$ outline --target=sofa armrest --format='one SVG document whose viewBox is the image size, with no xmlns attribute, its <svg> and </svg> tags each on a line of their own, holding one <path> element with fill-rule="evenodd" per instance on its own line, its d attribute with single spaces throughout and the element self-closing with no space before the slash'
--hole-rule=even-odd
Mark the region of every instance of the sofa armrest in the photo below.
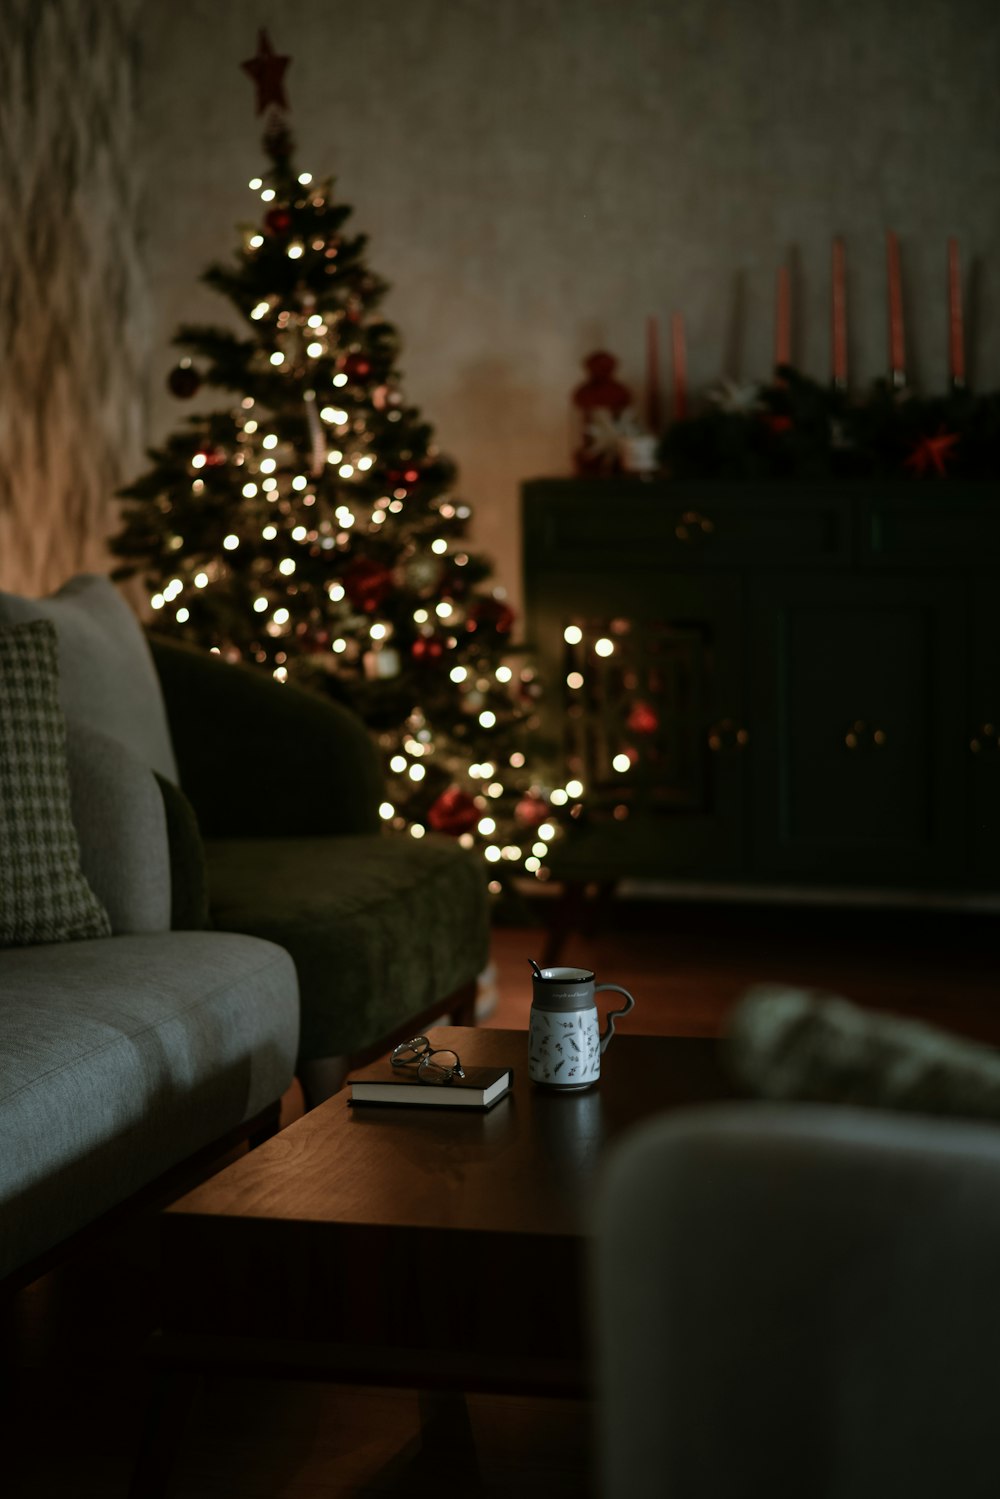
<svg viewBox="0 0 1000 1499">
<path fill-rule="evenodd" d="M 171 927 L 171 864 L 164 804 L 154 771 L 131 754 L 119 741 L 71 718 L 67 722 L 67 757 L 72 813 L 80 848 L 80 864 L 86 879 L 108 913 L 113 934 L 164 932 Z"/>
<path fill-rule="evenodd" d="M 636 1127 L 608 1155 L 594 1213 L 593 1297 L 599 1441 L 606 1499 L 654 1499 L 665 1494 L 730 1499 L 737 1495 L 823 1494 L 829 1499 L 868 1499 L 889 1494 L 928 1499 L 945 1494 L 985 1496 L 995 1492 L 996 1348 L 1000 1333 L 1000 1303 L 994 1291 L 1000 1240 L 1000 1133 L 996 1127 L 834 1106 L 748 1103 L 675 1111 Z"/>
<path fill-rule="evenodd" d="M 294 836 L 367 833 L 378 830 L 383 777 L 374 744 L 364 723 L 348 709 L 293 685 L 280 685 L 255 668 L 227 663 L 207 652 L 151 635 L 150 644 L 165 700 L 182 789 L 194 807 L 202 834 L 207 837 Z"/>
</svg>

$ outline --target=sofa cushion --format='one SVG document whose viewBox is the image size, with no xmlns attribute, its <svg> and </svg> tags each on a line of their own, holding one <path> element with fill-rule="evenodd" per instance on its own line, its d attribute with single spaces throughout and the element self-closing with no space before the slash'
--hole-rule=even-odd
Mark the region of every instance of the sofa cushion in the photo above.
<svg viewBox="0 0 1000 1499">
<path fill-rule="evenodd" d="M 481 863 L 446 839 L 403 840 L 386 834 L 317 838 L 206 840 L 213 920 L 221 928 L 264 936 L 288 949 L 296 962 L 302 1003 L 301 1061 L 356 1053 L 378 1041 L 477 976 L 487 961 L 489 932 L 487 899 Z"/>
<path fill-rule="evenodd" d="M 51 620 L 58 634 L 61 702 L 68 717 L 92 727 L 122 742 L 136 758 L 175 782 L 178 775 L 159 682 L 144 634 L 135 616 L 108 577 L 84 574 L 74 577 L 48 599 L 31 599 L 0 592 L 0 624 L 14 624 L 42 618 Z"/>
<path fill-rule="evenodd" d="M 67 754 L 73 819 L 79 839 L 81 865 L 88 882 L 108 912 L 112 931 L 116 934 L 165 931 L 171 927 L 171 860 L 164 803 L 154 772 L 128 752 L 120 742 L 85 725 L 67 722 Z"/>
<path fill-rule="evenodd" d="M 156 775 L 166 821 L 170 868 L 171 928 L 181 930 L 203 930 L 211 926 L 207 881 L 207 865 L 199 825 L 193 806 L 180 788 L 167 778 Z"/>
<path fill-rule="evenodd" d="M 1000 1050 L 905 1017 L 864 1009 L 838 996 L 777 985 L 760 984 L 748 990 L 729 1017 L 726 1038 L 728 1061 L 739 1082 L 754 1094 L 773 1100 L 828 1102 L 958 1117 L 1000 1119 Z"/>
<path fill-rule="evenodd" d="M 71 812 L 65 722 L 59 702 L 56 633 L 50 622 L 42 620 L 0 630 L 0 851 L 0 948 L 110 935 L 110 919 L 81 871 L 79 843 Z"/>
<path fill-rule="evenodd" d="M 298 1006 L 294 968 L 288 955 L 272 945 L 227 933 L 171 933 L 137 935 L 0 953 L 0 1007 L 4 1038 L 0 1063 L 0 1278 L 42 1253 L 145 1184 L 277 1101 L 291 1082 L 298 1032 Z"/>
</svg>

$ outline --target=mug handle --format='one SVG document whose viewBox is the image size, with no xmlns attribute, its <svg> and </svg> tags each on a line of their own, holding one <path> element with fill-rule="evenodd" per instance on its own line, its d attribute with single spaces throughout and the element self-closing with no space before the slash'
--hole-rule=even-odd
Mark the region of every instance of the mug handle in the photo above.
<svg viewBox="0 0 1000 1499">
<path fill-rule="evenodd" d="M 603 1055 L 614 1033 L 615 1018 L 626 1014 L 634 1007 L 635 1001 L 632 995 L 622 987 L 614 984 L 596 984 L 595 989 L 595 994 L 604 991 L 613 991 L 625 996 L 627 1003 L 618 1009 L 609 1011 L 607 1018 L 607 1025 L 600 1038 L 599 1045 L 600 1053 Z"/>
</svg>

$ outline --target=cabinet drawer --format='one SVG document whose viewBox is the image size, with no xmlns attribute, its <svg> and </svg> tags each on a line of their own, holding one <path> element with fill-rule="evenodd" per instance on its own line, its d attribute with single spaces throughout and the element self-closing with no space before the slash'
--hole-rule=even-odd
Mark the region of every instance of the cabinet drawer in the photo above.
<svg viewBox="0 0 1000 1499">
<path fill-rule="evenodd" d="M 611 478 L 600 480 L 542 480 L 525 484 L 522 497 L 526 571 L 557 566 L 561 571 L 596 570 L 626 564 L 630 572 L 661 567 L 704 569 L 764 564 L 845 566 L 850 561 L 852 541 L 852 506 L 843 493 L 814 486 L 805 491 L 788 484 L 779 486 L 649 483 Z"/>
<path fill-rule="evenodd" d="M 862 561 L 868 565 L 899 565 L 938 568 L 944 564 L 995 568 L 1000 561 L 1000 488 L 992 485 L 963 486 L 928 483 L 899 486 L 900 493 L 882 493 L 863 502 L 861 515 Z"/>
</svg>

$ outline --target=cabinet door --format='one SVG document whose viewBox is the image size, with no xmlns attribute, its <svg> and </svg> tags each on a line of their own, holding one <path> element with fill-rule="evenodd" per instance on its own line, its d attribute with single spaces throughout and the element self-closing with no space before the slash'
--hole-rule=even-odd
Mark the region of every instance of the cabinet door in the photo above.
<svg viewBox="0 0 1000 1499">
<path fill-rule="evenodd" d="M 1000 887 L 1000 600 L 981 593 L 973 600 L 969 707 L 965 725 L 964 745 L 967 768 L 966 784 L 969 843 L 969 876 L 972 883 L 993 888 Z"/>
<path fill-rule="evenodd" d="M 752 609 L 751 729 L 754 826 L 752 859 L 755 871 L 764 877 L 801 876 L 813 883 L 849 883 L 855 886 L 946 886 L 961 875 L 964 843 L 961 742 L 964 611 L 962 589 L 956 580 L 885 575 L 848 579 L 816 574 L 792 578 L 776 575 L 755 580 Z"/>
<path fill-rule="evenodd" d="M 744 766 L 747 737 L 743 717 L 743 589 L 739 578 L 648 572 L 631 576 L 608 572 L 585 576 L 551 573 L 529 602 L 529 627 L 547 685 L 544 714 L 569 773 L 586 786 L 591 815 L 574 840 L 573 858 L 589 877 L 715 877 L 739 874 L 744 866 Z"/>
</svg>

